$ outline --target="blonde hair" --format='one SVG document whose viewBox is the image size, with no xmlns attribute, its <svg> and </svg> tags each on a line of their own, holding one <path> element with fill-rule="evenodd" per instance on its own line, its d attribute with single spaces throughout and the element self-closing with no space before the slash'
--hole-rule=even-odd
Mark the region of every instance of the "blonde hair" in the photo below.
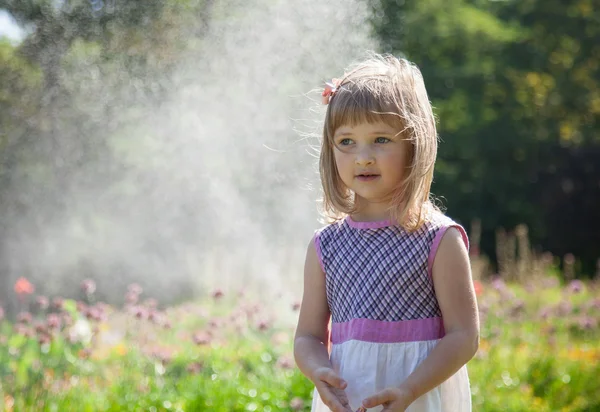
<svg viewBox="0 0 600 412">
<path fill-rule="evenodd" d="M 372 54 L 367 60 L 351 66 L 340 80 L 334 95 L 330 99 L 326 112 L 319 164 L 322 185 L 324 193 L 323 206 L 325 216 L 331 221 L 336 221 L 358 210 L 353 194 L 343 183 L 337 171 L 334 154 L 334 134 L 339 127 L 346 126 L 352 127 L 359 124 L 384 122 L 397 130 L 400 136 L 410 143 L 407 158 L 408 172 L 391 197 L 391 206 L 389 211 L 392 219 L 408 231 L 418 230 L 424 222 L 431 211 L 437 209 L 430 200 L 430 191 L 437 152 L 437 136 L 435 119 L 420 70 L 412 62 L 389 55 Z"/>
</svg>

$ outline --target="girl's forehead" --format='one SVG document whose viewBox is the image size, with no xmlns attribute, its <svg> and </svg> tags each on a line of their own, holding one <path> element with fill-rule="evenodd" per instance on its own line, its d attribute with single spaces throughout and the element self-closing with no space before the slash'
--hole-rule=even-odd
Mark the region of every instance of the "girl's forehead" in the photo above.
<svg viewBox="0 0 600 412">
<path fill-rule="evenodd" d="M 335 130 L 335 135 L 354 134 L 390 134 L 397 133 L 397 128 L 389 124 L 382 121 L 377 122 L 363 122 L 355 124 L 346 124 L 342 125 Z"/>
</svg>

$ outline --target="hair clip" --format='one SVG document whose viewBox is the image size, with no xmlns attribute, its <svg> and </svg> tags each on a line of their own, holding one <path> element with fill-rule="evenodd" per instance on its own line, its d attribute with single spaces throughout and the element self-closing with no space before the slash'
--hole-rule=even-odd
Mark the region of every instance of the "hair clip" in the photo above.
<svg viewBox="0 0 600 412">
<path fill-rule="evenodd" d="M 340 85 L 340 79 L 333 78 L 331 82 L 327 82 L 325 83 L 325 87 L 322 93 L 322 103 L 325 105 L 329 104 L 330 100 L 335 94 L 337 92 L 338 88 Z"/>
</svg>

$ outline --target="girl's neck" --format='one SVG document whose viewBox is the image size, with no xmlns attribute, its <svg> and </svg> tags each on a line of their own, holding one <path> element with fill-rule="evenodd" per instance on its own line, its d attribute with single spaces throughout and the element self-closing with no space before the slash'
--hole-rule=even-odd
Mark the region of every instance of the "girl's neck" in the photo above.
<svg viewBox="0 0 600 412">
<path fill-rule="evenodd" d="M 358 202 L 358 211 L 349 216 L 356 222 L 377 222 L 390 220 L 391 216 L 390 211 L 390 206 L 388 202 L 377 203 L 373 202 L 367 202 L 363 200 Z"/>
</svg>

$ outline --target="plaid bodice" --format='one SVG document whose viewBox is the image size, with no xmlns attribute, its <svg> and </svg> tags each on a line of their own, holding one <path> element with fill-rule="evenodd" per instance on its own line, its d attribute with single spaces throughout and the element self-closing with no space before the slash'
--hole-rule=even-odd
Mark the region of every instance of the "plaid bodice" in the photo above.
<svg viewBox="0 0 600 412">
<path fill-rule="evenodd" d="M 441 317 L 441 312 L 434 292 L 434 288 L 428 265 L 428 261 L 433 242 L 439 230 L 444 227 L 457 226 L 451 219 L 439 213 L 435 213 L 420 229 L 412 233 L 388 222 L 355 222 L 349 217 L 336 223 L 329 225 L 316 232 L 315 243 L 326 278 L 326 293 L 333 323 L 349 322 L 353 319 L 367 319 L 393 322 L 397 321 Z"/>
</svg>

